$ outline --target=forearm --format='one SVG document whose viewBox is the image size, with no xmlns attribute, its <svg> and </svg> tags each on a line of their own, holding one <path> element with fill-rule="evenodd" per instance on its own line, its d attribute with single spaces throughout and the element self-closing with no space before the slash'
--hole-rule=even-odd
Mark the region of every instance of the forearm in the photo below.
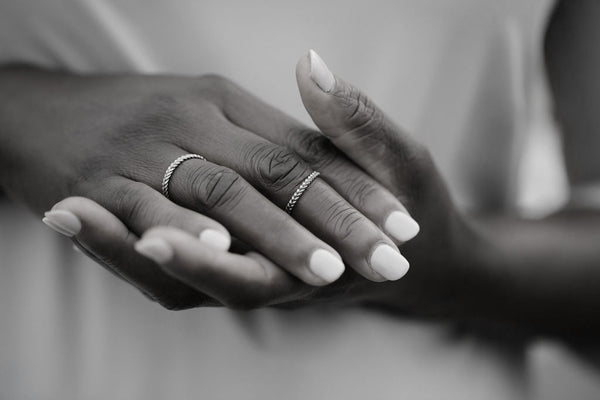
<svg viewBox="0 0 600 400">
<path fill-rule="evenodd" d="M 541 220 L 530 220 L 499 218 L 489 219 L 478 218 L 472 222 L 481 240 L 473 247 L 473 268 L 479 268 L 483 281 L 477 294 L 482 299 L 473 311 L 477 318 L 492 318 L 516 323 L 540 331 L 578 336 L 587 335 L 596 335 L 600 333 L 600 239 L 600 212 L 562 212 Z"/>
</svg>

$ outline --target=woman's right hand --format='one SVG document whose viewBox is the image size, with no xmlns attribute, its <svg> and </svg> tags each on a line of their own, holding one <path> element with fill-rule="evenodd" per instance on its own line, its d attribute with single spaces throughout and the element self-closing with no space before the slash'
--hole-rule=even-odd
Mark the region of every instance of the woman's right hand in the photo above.
<svg viewBox="0 0 600 400">
<path fill-rule="evenodd" d="M 96 259 L 169 308 L 185 308 L 205 304 L 209 299 L 186 284 L 185 278 L 168 276 L 158 266 L 133 251 L 134 240 L 152 226 L 165 225 L 179 228 L 222 250 L 228 248 L 231 233 L 267 259 L 258 263 L 256 256 L 219 255 L 221 262 L 230 266 L 261 270 L 263 280 L 277 275 L 280 289 L 298 283 L 288 273 L 311 285 L 324 285 L 336 280 L 345 269 L 342 261 L 368 279 L 378 281 L 399 279 L 406 271 L 408 264 L 395 245 L 416 235 L 418 227 L 397 199 L 339 152 L 322 136 L 260 101 L 229 81 L 213 76 L 194 78 L 163 76 L 77 76 L 28 68 L 12 67 L 0 71 L 1 183 L 7 193 L 39 212 L 48 209 L 59 200 L 72 196 L 81 196 L 94 201 L 108 211 L 105 220 L 107 227 L 117 227 L 123 238 L 123 248 L 85 249 Z M 69 235 L 95 235 L 68 224 L 74 222 L 58 203 L 46 216 L 46 222 Z M 177 168 L 170 182 L 170 201 L 160 193 L 163 176 L 168 164 L 185 153 L 198 153 L 207 160 L 190 159 Z M 298 186 L 314 169 L 322 173 L 304 194 L 290 216 L 282 210 Z M 264 268 L 265 262 L 278 264 L 286 271 Z"/>
</svg>

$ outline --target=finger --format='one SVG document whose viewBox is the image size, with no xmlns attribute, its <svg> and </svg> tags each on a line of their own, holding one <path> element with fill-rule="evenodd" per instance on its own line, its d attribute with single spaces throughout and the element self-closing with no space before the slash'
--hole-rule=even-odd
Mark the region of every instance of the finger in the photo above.
<svg viewBox="0 0 600 400">
<path fill-rule="evenodd" d="M 257 254 L 241 255 L 224 252 L 211 251 L 209 246 L 199 245 L 196 239 L 187 233 L 176 228 L 156 227 L 145 233 L 142 238 L 136 245 L 136 249 L 142 253 L 147 254 L 160 264 L 167 273 L 183 281 L 188 282 L 197 289 L 217 299 L 226 306 L 237 309 L 250 309 L 266 306 L 278 302 L 278 298 L 287 297 L 293 293 L 313 290 L 299 282 L 267 259 Z"/>
<path fill-rule="evenodd" d="M 320 133 L 310 130 L 296 130 L 287 140 L 289 147 L 305 160 L 316 170 L 320 171 L 325 181 L 337 192 L 383 231 L 398 242 L 403 243 L 415 237 L 419 231 L 419 225 L 411 216 L 403 204 L 390 192 L 335 148 L 329 140 Z"/>
<path fill-rule="evenodd" d="M 297 83 L 304 105 L 314 122 L 325 135 L 352 160 L 387 187 L 398 187 L 398 177 L 403 178 L 408 185 L 411 179 L 416 179 L 410 166 L 421 164 L 417 161 L 427 155 L 423 147 L 395 126 L 371 100 L 357 89 L 331 73 L 325 64 L 313 50 L 300 59 L 296 68 Z"/>
<path fill-rule="evenodd" d="M 110 271 L 133 285 L 148 297 L 158 302 L 165 307 L 171 309 L 179 309 L 210 305 L 214 305 L 215 301 L 202 293 L 167 275 L 153 262 L 135 252 L 133 247 L 137 238 L 120 220 L 107 210 L 91 200 L 81 197 L 70 197 L 59 202 L 50 211 L 45 214 L 44 223 L 61 233 L 72 238 L 76 245 L 87 255 Z"/>
<path fill-rule="evenodd" d="M 293 210 L 293 216 L 304 227 L 337 250 L 347 264 L 368 279 L 377 281 L 399 279 L 407 272 L 408 262 L 400 253 L 395 243 L 370 220 L 361 213 L 322 179 L 317 178 L 305 191 Z M 236 171 L 248 183 L 257 189 L 280 209 L 286 208 L 286 206 L 304 180 L 313 172 L 309 165 L 287 148 L 276 145 L 252 133 L 230 124 L 221 126 L 222 138 L 217 144 L 205 142 L 200 145 L 190 143 L 194 150 L 204 149 L 220 163 Z M 192 159 L 182 167 L 188 171 L 191 165 L 197 165 L 200 169 L 205 162 Z M 241 212 L 240 219 L 248 218 Z M 270 257 L 270 253 L 260 252 Z M 282 265 L 277 260 L 273 259 L 278 264 Z M 174 187 L 177 181 L 173 180 Z M 225 224 L 230 227 L 230 222 Z"/>
<path fill-rule="evenodd" d="M 169 192 L 172 199 L 185 208 L 207 216 L 226 225 L 231 233 L 263 254 L 305 282 L 312 285 L 322 285 L 330 283 L 337 279 L 345 269 L 340 256 L 333 248 L 318 238 L 263 196 L 238 174 L 232 170 L 205 160 L 190 159 L 179 165 L 173 173 L 169 182 Z M 111 203 L 110 199 L 120 198 L 119 203 L 109 206 L 115 208 L 115 214 L 124 220 L 133 223 L 145 224 L 145 228 L 158 225 L 167 225 L 181 227 L 173 224 L 173 217 L 167 218 L 164 224 L 156 223 L 161 213 L 153 209 L 159 201 L 171 203 L 156 191 L 160 188 L 163 174 L 172 161 L 186 152 L 182 150 L 172 150 L 163 147 L 157 154 L 154 161 L 163 165 L 154 172 L 156 176 L 150 183 L 156 190 L 141 184 L 134 185 L 137 189 L 131 190 L 132 182 L 128 183 L 125 187 L 104 195 L 107 202 Z M 151 199 L 146 191 L 151 191 L 163 198 Z M 132 173 L 135 179 L 141 178 L 135 168 Z M 143 232 L 142 226 L 136 225 L 136 232 Z"/>
<path fill-rule="evenodd" d="M 378 182 L 358 167 L 342 153 L 325 137 L 321 133 L 308 128 L 299 122 L 257 98 L 247 91 L 230 82 L 226 86 L 227 100 L 223 104 L 223 111 L 234 124 L 274 143 L 286 147 L 294 152 L 314 170 L 319 171 L 324 180 L 353 206 L 392 238 L 401 243 L 413 238 L 419 232 L 419 225 L 410 216 L 403 204 Z"/>
<path fill-rule="evenodd" d="M 139 236 L 144 232 L 154 226 L 174 226 L 184 230 L 197 237 L 203 242 L 220 250 L 228 250 L 231 243 L 230 233 L 218 222 L 199 213 L 180 206 L 172 202 L 163 195 L 145 184 L 120 177 L 108 178 L 104 183 L 89 191 L 92 197 L 100 203 L 105 204 L 109 211 L 126 223 L 130 230 Z"/>
</svg>

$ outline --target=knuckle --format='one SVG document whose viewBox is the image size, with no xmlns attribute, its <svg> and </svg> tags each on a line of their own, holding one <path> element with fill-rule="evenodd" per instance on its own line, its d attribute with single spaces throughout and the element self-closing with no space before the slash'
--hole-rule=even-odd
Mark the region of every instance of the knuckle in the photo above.
<svg viewBox="0 0 600 400">
<path fill-rule="evenodd" d="M 285 147 L 273 145 L 269 143 L 259 143 L 251 148 L 246 154 L 246 164 L 250 166 L 252 172 L 258 181 L 263 187 L 267 187 L 272 191 L 277 192 L 294 186 L 308 174 L 309 169 L 299 157 Z"/>
<path fill-rule="evenodd" d="M 309 129 L 294 129 L 287 136 L 290 147 L 315 169 L 325 169 L 333 163 L 341 158 L 341 154 L 329 139 L 317 132 Z"/>
<path fill-rule="evenodd" d="M 364 207 L 368 200 L 370 198 L 377 193 L 378 187 L 371 181 L 360 176 L 348 176 L 343 184 L 345 184 L 344 191 L 350 195 L 354 200 L 359 207 Z"/>
<path fill-rule="evenodd" d="M 220 99 L 224 102 L 228 94 L 232 93 L 236 90 L 237 86 L 233 81 L 223 76 L 216 74 L 208 74 L 202 76 L 197 79 L 197 89 L 204 97 L 208 96 L 214 99 Z"/>
<path fill-rule="evenodd" d="M 148 213 L 149 205 L 147 196 L 144 195 L 147 189 L 145 184 L 137 182 L 131 182 L 122 186 L 117 192 L 115 197 L 114 212 L 122 221 L 127 222 L 135 221 L 141 219 L 152 216 L 152 213 Z"/>
<path fill-rule="evenodd" d="M 350 129 L 363 129 L 367 128 L 371 131 L 381 129 L 384 121 L 383 115 L 371 100 L 357 89 L 351 86 L 342 90 L 340 93 L 335 94 L 341 101 L 345 122 Z"/>
<path fill-rule="evenodd" d="M 337 200 L 323 210 L 325 217 L 325 224 L 330 227 L 335 235 L 343 240 L 349 237 L 352 233 L 360 224 L 362 220 L 362 215 L 348 203 L 344 200 Z"/>
<path fill-rule="evenodd" d="M 243 197 L 247 189 L 247 185 L 244 185 L 243 180 L 237 173 L 230 169 L 218 166 L 209 166 L 194 170 L 189 181 L 194 198 L 203 210 L 201 211 L 208 211 L 223 208 L 234 209 Z"/>
<path fill-rule="evenodd" d="M 213 73 L 209 73 L 211 74 L 206 74 L 199 77 L 198 81 L 205 85 L 208 85 L 212 87 L 224 87 L 222 88 L 228 87 L 234 83 L 227 78 L 221 75 Z"/>
<path fill-rule="evenodd" d="M 74 197 L 74 195 L 89 198 L 95 194 L 97 189 L 101 184 L 105 178 L 109 177 L 113 173 L 112 168 L 108 166 L 105 160 L 94 155 L 92 155 L 84 160 L 82 160 L 77 166 L 77 176 L 74 176 L 65 183 L 65 192 Z M 102 165 L 102 169 L 98 167 Z"/>
<path fill-rule="evenodd" d="M 111 165 L 105 161 L 116 159 L 122 160 L 132 156 L 132 149 L 136 149 L 138 153 L 142 148 L 148 151 L 155 142 L 173 142 L 177 143 L 177 139 L 182 135 L 192 130 L 193 121 L 192 114 L 183 97 L 174 91 L 154 91 L 143 96 L 131 106 L 124 107 L 123 114 L 128 116 L 120 121 L 117 127 L 104 135 L 106 143 L 102 142 L 100 144 L 108 144 L 117 154 L 102 154 L 98 156 L 98 161 Z"/>
<path fill-rule="evenodd" d="M 206 101 L 216 107 L 223 112 L 227 104 L 236 104 L 239 93 L 243 90 L 236 83 L 227 78 L 217 74 L 209 74 L 199 77 L 196 81 L 198 82 L 194 86 L 193 90 L 201 100 Z"/>
<path fill-rule="evenodd" d="M 172 135 L 173 132 L 184 132 L 190 128 L 190 117 L 188 108 L 182 98 L 175 93 L 171 93 L 163 91 L 157 91 L 147 94 L 140 102 L 132 113 L 137 117 L 132 121 L 124 125 L 120 130 L 119 135 L 115 136 L 115 140 L 130 142 L 128 139 L 135 139 L 139 141 L 140 137 L 149 138 L 157 137 L 162 138 L 164 134 Z"/>
</svg>

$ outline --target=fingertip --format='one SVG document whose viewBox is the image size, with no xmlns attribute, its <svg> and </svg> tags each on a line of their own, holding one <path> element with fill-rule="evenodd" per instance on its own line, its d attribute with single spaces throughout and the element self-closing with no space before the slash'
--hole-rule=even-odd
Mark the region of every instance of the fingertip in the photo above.
<svg viewBox="0 0 600 400">
<path fill-rule="evenodd" d="M 331 71 L 323 60 L 312 48 L 309 52 L 310 69 L 309 76 L 313 81 L 322 91 L 326 93 L 330 93 L 334 89 L 336 85 L 336 81 L 335 77 Z"/>
<path fill-rule="evenodd" d="M 401 242 L 405 242 L 414 238 L 420 232 L 420 226 L 408 213 L 399 211 L 394 211 L 389 214 L 384 223 L 384 228 L 392 237 Z"/>
<path fill-rule="evenodd" d="M 315 85 L 312 82 L 309 77 L 310 73 L 310 61 L 309 54 L 307 51 L 298 61 L 296 65 L 296 78 L 299 91 L 303 101 L 305 97 L 311 86 L 316 89 Z"/>
<path fill-rule="evenodd" d="M 204 243 L 219 250 L 228 251 L 230 247 L 231 243 L 231 238 L 230 234 L 226 231 L 224 232 L 209 228 L 202 231 L 199 236 L 199 240 Z"/>
<path fill-rule="evenodd" d="M 388 280 L 393 281 L 400 279 L 409 271 L 409 262 L 401 254 L 396 247 L 388 244 L 380 244 L 374 248 L 370 258 L 370 264 L 372 269 Z"/>
<path fill-rule="evenodd" d="M 173 247 L 165 240 L 159 237 L 144 237 L 134 244 L 134 248 L 138 253 L 154 261 L 159 264 L 164 264 L 173 259 L 174 255 Z"/>
<path fill-rule="evenodd" d="M 45 219 L 52 215 L 66 214 L 67 213 L 72 215 L 71 220 L 77 219 L 80 222 L 78 228 L 74 235 L 78 234 L 89 226 L 100 228 L 104 232 L 113 232 L 121 229 L 123 225 L 115 216 L 103 207 L 94 201 L 85 197 L 73 196 L 64 199 L 55 204 L 50 211 L 45 213 Z"/>
<path fill-rule="evenodd" d="M 55 231 L 69 237 L 77 235 L 82 230 L 82 224 L 80 219 L 73 213 L 71 211 L 59 209 L 54 209 L 45 213 L 42 222 Z"/>
<path fill-rule="evenodd" d="M 142 238 L 159 238 L 168 242 L 187 243 L 192 243 L 192 241 L 198 241 L 205 245 L 209 246 L 214 249 L 226 252 L 228 251 L 231 244 L 231 237 L 228 231 L 211 228 L 203 229 L 197 237 L 182 229 L 169 226 L 155 226 L 143 233 Z"/>
<path fill-rule="evenodd" d="M 312 89 L 323 94 L 329 94 L 336 88 L 336 79 L 334 75 L 320 56 L 312 48 L 305 55 L 301 57 L 296 66 L 296 76 L 301 93 L 303 89 Z"/>
<path fill-rule="evenodd" d="M 308 54 L 301 58 L 298 62 L 296 69 L 298 87 L 303 105 L 313 121 L 325 136 L 331 137 L 335 137 L 339 135 L 345 125 L 344 114 L 346 108 L 340 100 L 344 98 L 345 93 L 347 90 L 347 83 L 333 74 L 322 59 L 314 50 L 310 50 Z"/>
<path fill-rule="evenodd" d="M 307 76 L 310 70 L 310 65 L 309 52 L 307 52 L 298 59 L 296 66 L 296 75 L 297 79 L 298 79 L 303 76 Z"/>
<path fill-rule="evenodd" d="M 335 281 L 341 276 L 345 269 L 345 265 L 339 256 L 331 252 L 324 249 L 316 249 L 311 255 L 309 262 L 309 268 L 313 274 L 314 274 L 323 281 L 316 284 L 323 285 L 329 284 Z"/>
</svg>

